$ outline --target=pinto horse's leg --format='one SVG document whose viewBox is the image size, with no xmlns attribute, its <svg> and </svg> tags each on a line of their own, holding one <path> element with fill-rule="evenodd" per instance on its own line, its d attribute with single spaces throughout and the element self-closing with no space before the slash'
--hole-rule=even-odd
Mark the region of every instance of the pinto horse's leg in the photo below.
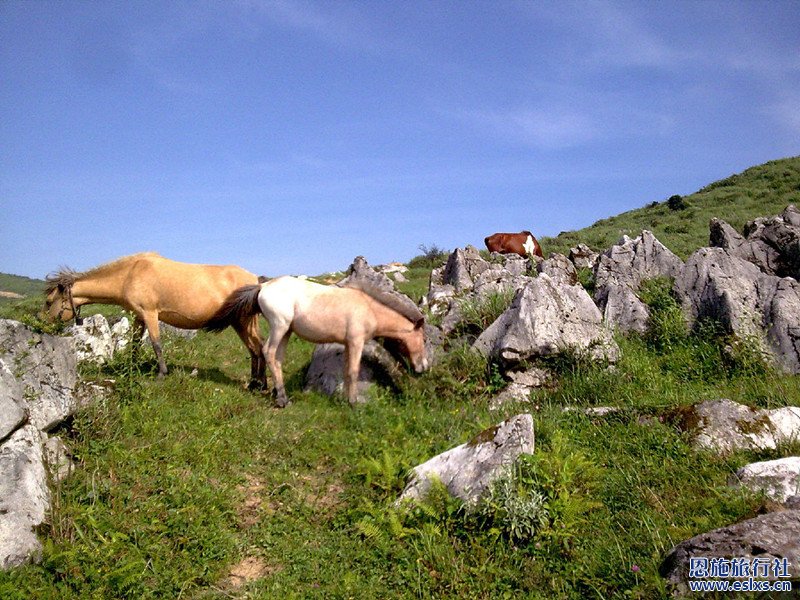
<svg viewBox="0 0 800 600">
<path fill-rule="evenodd" d="M 288 341 L 291 335 L 291 331 L 287 328 L 283 329 L 271 328 L 269 339 L 265 345 L 263 354 L 272 374 L 276 399 L 276 403 L 279 408 L 283 408 L 291 404 L 286 394 L 283 380 L 282 367 L 282 363 Z"/>
<path fill-rule="evenodd" d="M 146 328 L 158 362 L 159 367 L 158 378 L 163 378 L 168 372 L 163 356 L 160 340 L 160 334 L 158 320 L 158 313 L 154 311 L 142 312 L 142 319 Z"/>
<path fill-rule="evenodd" d="M 358 338 L 346 342 L 344 356 L 344 386 L 346 395 L 351 406 L 359 403 L 358 392 L 358 379 L 361 359 L 364 343 L 364 339 Z"/>
</svg>

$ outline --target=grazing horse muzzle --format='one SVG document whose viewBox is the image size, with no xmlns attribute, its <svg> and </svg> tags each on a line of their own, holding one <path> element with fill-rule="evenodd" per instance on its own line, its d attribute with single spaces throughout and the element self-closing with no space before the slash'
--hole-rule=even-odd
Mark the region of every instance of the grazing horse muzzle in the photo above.
<svg viewBox="0 0 800 600">
<path fill-rule="evenodd" d="M 427 371 L 430 367 L 429 362 L 427 356 L 423 356 L 421 360 L 418 361 L 414 361 L 413 366 L 414 371 L 417 375 Z"/>
</svg>

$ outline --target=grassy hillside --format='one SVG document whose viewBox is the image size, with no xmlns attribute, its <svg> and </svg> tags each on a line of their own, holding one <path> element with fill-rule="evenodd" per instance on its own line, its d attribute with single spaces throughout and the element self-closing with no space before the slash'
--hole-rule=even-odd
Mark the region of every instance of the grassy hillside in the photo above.
<svg viewBox="0 0 800 600">
<path fill-rule="evenodd" d="M 303 375 L 314 347 L 295 338 L 289 344 L 284 370 L 292 406 L 275 410 L 269 398 L 244 390 L 250 359 L 232 330 L 216 335 L 201 332 L 193 341 L 165 336 L 164 354 L 172 373 L 159 382 L 153 351 L 120 354 L 111 366 L 84 369 L 85 377 L 116 380 L 114 396 L 84 410 L 60 431 L 81 467 L 53 491 L 53 511 L 40 534 L 46 541 L 42 563 L 0 574 L 0 598 L 264 598 L 639 598 L 668 598 L 657 568 L 671 547 L 686 538 L 754 515 L 762 506 L 762 497 L 726 485 L 731 472 L 749 462 L 798 454 L 800 442 L 763 452 L 739 452 L 729 456 L 695 450 L 669 417 L 697 401 L 725 397 L 757 407 L 800 406 L 800 379 L 772 372 L 746 347 L 732 345 L 709 327 L 694 335 L 673 328 L 676 306 L 662 299 L 652 309 L 662 316 L 647 337 L 619 338 L 623 357 L 613 371 L 564 356 L 550 362 L 558 378 L 554 386 L 533 393 L 530 402 L 490 411 L 488 402 L 504 385 L 496 367 L 462 348 L 452 348 L 428 374 L 404 379 L 399 389 L 380 389 L 368 404 L 352 409 L 345 400 L 303 391 Z M 516 465 L 515 501 L 498 490 L 479 512 L 468 514 L 442 494 L 408 513 L 393 506 L 410 467 L 519 412 L 530 412 L 535 420 L 536 452 Z M 762 195 L 734 181 L 698 192 L 715 196 L 735 188 L 737 199 Z M 406 288 L 414 293 L 426 286 L 429 267 L 411 268 Z M 563 407 L 611 406 L 622 410 L 606 417 L 591 417 Z M 796 181 L 778 205 L 741 219 L 777 213 L 797 192 Z M 778 170 L 797 173 L 798 159 L 792 159 Z M 694 205 L 695 215 L 707 227 L 706 210 Z M 634 220 L 621 214 L 616 228 Z"/>
<path fill-rule="evenodd" d="M 553 252 L 569 253 L 569 248 L 580 242 L 586 243 L 596 251 L 603 251 L 615 243 L 624 234 L 634 237 L 644 229 L 652 231 L 661 242 L 685 260 L 695 249 L 708 245 L 708 223 L 712 217 L 722 218 L 739 231 L 751 219 L 778 214 L 789 204 L 800 204 L 800 157 L 793 157 L 769 162 L 711 184 L 695 193 L 670 202 L 666 199 L 597 222 L 591 226 L 574 232 L 564 232 L 554 238 L 544 237 L 541 242 L 546 254 Z"/>
<path fill-rule="evenodd" d="M 43 292 L 45 285 L 44 281 L 21 276 L 0 273 L 0 304 L 5 303 L 9 303 L 15 300 L 19 300 L 18 296 L 24 297 L 41 294 Z M 8 293 L 8 295 L 3 294 L 3 292 Z"/>
</svg>

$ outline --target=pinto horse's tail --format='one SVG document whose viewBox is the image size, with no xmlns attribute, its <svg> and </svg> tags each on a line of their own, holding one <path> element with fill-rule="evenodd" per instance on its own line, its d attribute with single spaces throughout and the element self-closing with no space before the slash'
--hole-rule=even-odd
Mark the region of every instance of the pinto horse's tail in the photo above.
<svg viewBox="0 0 800 600">
<path fill-rule="evenodd" d="M 239 323 L 259 313 L 260 309 L 258 302 L 258 296 L 261 290 L 261 285 L 246 285 L 235 290 L 211 318 L 202 328 L 207 331 L 218 332 L 234 324 Z"/>
</svg>

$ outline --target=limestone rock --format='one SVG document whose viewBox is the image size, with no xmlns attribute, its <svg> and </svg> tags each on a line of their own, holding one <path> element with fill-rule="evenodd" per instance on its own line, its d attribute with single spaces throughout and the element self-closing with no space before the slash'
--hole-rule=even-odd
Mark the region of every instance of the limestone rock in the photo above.
<svg viewBox="0 0 800 600">
<path fill-rule="evenodd" d="M 36 559 L 41 554 L 41 544 L 35 535 L 34 528 L 43 523 L 49 506 L 49 495 L 46 472 L 42 458 L 42 449 L 41 434 L 35 426 L 27 425 L 18 429 L 0 447 L 0 569 L 6 569 L 24 564 L 32 559 Z"/>
<path fill-rule="evenodd" d="M 800 510 L 785 510 L 770 513 L 745 521 L 696 536 L 679 544 L 672 549 L 659 568 L 660 573 L 673 587 L 675 593 L 682 595 L 688 593 L 689 569 L 690 558 L 703 557 L 711 558 L 746 559 L 758 558 L 770 566 L 775 559 L 787 559 L 791 576 L 797 576 L 793 566 L 800 564 Z M 772 570 L 767 573 L 772 576 Z"/>
<path fill-rule="evenodd" d="M 779 459 L 748 464 L 737 471 L 729 480 L 730 485 L 742 485 L 754 491 L 763 491 L 767 496 L 776 501 L 782 503 L 792 496 L 800 495 L 800 457 L 788 457 Z"/>
<path fill-rule="evenodd" d="M 582 286 L 558 284 L 548 275 L 543 273 L 518 291 L 510 307 L 480 335 L 473 346 L 476 350 L 493 359 L 499 359 L 509 366 L 533 358 L 546 356 L 568 351 L 588 354 L 591 358 L 615 362 L 618 356 L 619 350 L 609 330 L 603 326 L 599 310 Z"/>
<path fill-rule="evenodd" d="M 520 414 L 496 426 L 482 432 L 470 441 L 434 457 L 413 469 L 411 479 L 397 502 L 419 500 L 429 492 L 432 480 L 439 480 L 452 495 L 460 499 L 469 506 L 474 506 L 488 487 L 512 465 L 519 455 L 533 452 L 534 446 L 533 417 L 529 414 Z"/>
<path fill-rule="evenodd" d="M 694 434 L 694 446 L 723 453 L 727 453 L 742 449 L 759 450 L 776 448 L 778 444 L 800 438 L 800 407 L 786 407 L 772 410 L 756 409 L 725 399 L 700 402 L 683 415 L 684 427 Z"/>
</svg>

